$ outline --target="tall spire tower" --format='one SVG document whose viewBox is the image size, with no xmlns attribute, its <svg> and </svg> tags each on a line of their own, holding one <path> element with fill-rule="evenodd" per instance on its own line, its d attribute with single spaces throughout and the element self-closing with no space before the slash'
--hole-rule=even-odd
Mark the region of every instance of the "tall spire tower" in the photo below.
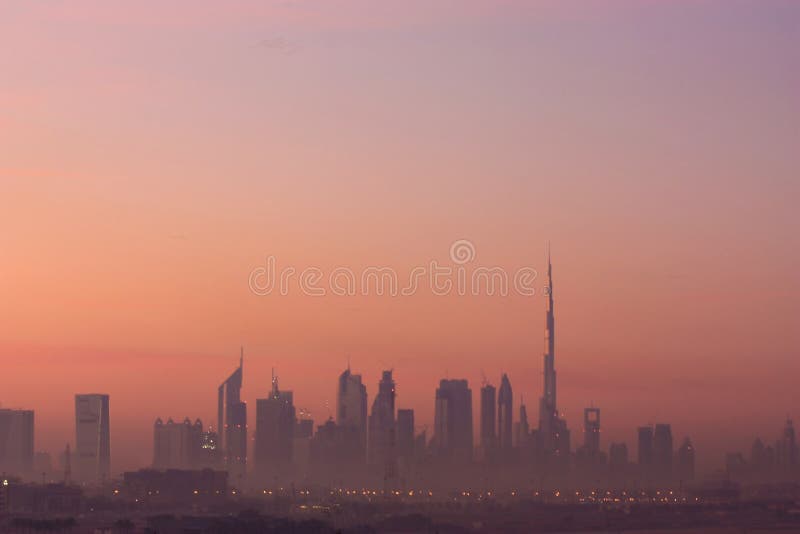
<svg viewBox="0 0 800 534">
<path fill-rule="evenodd" d="M 569 432 L 566 427 L 566 422 L 558 416 L 556 400 L 556 375 L 555 366 L 554 299 L 550 247 L 548 242 L 548 264 L 547 273 L 548 279 L 545 291 L 547 298 L 546 304 L 544 362 L 543 377 L 543 393 L 540 400 L 539 413 L 539 435 L 541 449 L 544 454 L 565 457 L 569 451 Z"/>
<path fill-rule="evenodd" d="M 552 268 L 549 242 L 548 245 L 548 283 L 546 291 L 547 298 L 546 307 L 545 341 L 544 354 L 544 393 L 543 398 L 550 412 L 557 415 L 556 406 L 556 373 L 554 365 L 554 348 L 555 344 L 554 325 L 554 304 L 553 291 Z"/>
</svg>

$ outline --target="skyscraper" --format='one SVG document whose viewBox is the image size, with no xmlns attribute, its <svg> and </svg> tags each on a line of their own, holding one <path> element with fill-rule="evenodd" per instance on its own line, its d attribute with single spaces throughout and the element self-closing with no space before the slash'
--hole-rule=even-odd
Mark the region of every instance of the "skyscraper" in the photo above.
<svg viewBox="0 0 800 534">
<path fill-rule="evenodd" d="M 514 424 L 514 440 L 515 446 L 521 449 L 527 449 L 531 444 L 531 432 L 527 414 L 527 409 L 525 403 L 521 400 L 519 411 L 519 421 Z"/>
<path fill-rule="evenodd" d="M 440 456 L 460 461 L 471 461 L 473 444 L 472 405 L 472 396 L 466 379 L 442 379 L 436 393 L 434 432 L 433 442 L 435 451 Z"/>
<path fill-rule="evenodd" d="M 493 457 L 496 446 L 496 390 L 494 386 L 487 384 L 481 388 L 481 415 L 480 428 L 481 448 L 485 459 Z"/>
<path fill-rule="evenodd" d="M 555 360 L 554 305 L 552 274 L 552 267 L 548 249 L 548 277 L 546 315 L 544 366 L 544 375 L 543 394 L 540 400 L 538 437 L 540 449 L 546 457 L 556 457 L 565 461 L 569 454 L 569 431 L 564 420 L 560 418 L 557 409 Z"/>
<path fill-rule="evenodd" d="M 502 375 L 498 396 L 498 446 L 501 451 L 509 451 L 512 447 L 512 432 L 513 426 L 512 422 L 513 406 L 513 397 L 512 388 L 506 373 Z"/>
<path fill-rule="evenodd" d="M 268 477 L 288 475 L 288 469 L 291 464 L 296 421 L 296 416 L 292 391 L 280 391 L 277 377 L 273 372 L 271 390 L 268 397 L 264 399 L 257 399 L 256 404 L 255 467 L 259 477 L 263 480 Z"/>
<path fill-rule="evenodd" d="M 242 350 L 239 367 L 218 387 L 218 429 L 220 436 L 224 466 L 228 471 L 231 483 L 235 485 L 241 484 L 246 473 L 247 455 L 247 414 L 246 405 L 240 398 L 243 376 L 243 348 Z"/>
<path fill-rule="evenodd" d="M 600 455 L 600 409 L 591 407 L 593 408 L 584 408 L 584 451 L 588 458 L 595 459 Z"/>
<path fill-rule="evenodd" d="M 656 424 L 653 436 L 653 466 L 654 474 L 658 483 L 667 483 L 671 482 L 672 470 L 673 448 L 673 439 L 671 431 L 671 426 L 668 424 Z"/>
<path fill-rule="evenodd" d="M 33 473 L 34 455 L 34 412 L 30 410 L 22 410 L 0 409 L 0 471 L 9 474 L 29 476 Z"/>
<path fill-rule="evenodd" d="M 374 400 L 369 420 L 369 446 L 368 459 L 370 464 L 383 469 L 385 477 L 394 476 L 395 448 L 396 444 L 395 403 L 395 385 L 392 375 L 392 370 L 383 371 L 381 380 L 378 386 L 378 392 Z"/>
<path fill-rule="evenodd" d="M 105 394 L 77 394 L 75 398 L 75 413 L 76 419 L 75 476 L 80 482 L 95 483 L 102 483 L 108 481 L 110 477 L 110 433 L 109 396 Z"/>
<path fill-rule="evenodd" d="M 352 374 L 349 366 L 339 377 L 337 392 L 337 401 L 336 422 L 338 426 L 343 428 L 354 429 L 359 437 L 357 453 L 364 459 L 366 452 L 367 426 L 367 396 L 366 387 L 362 382 L 362 377 L 358 374 Z"/>
<path fill-rule="evenodd" d="M 649 426 L 638 427 L 638 463 L 640 474 L 645 480 L 649 480 L 652 476 L 653 464 L 653 427 Z"/>
<path fill-rule="evenodd" d="M 796 466 L 798 453 L 797 448 L 795 431 L 793 427 L 793 423 L 791 419 L 787 419 L 784 429 L 779 439 L 776 444 L 776 458 L 778 466 L 786 470 L 792 469 Z"/>
<path fill-rule="evenodd" d="M 398 458 L 401 458 L 407 462 L 413 458 L 414 454 L 415 437 L 414 432 L 414 410 L 410 409 L 397 409 L 397 452 Z"/>
</svg>

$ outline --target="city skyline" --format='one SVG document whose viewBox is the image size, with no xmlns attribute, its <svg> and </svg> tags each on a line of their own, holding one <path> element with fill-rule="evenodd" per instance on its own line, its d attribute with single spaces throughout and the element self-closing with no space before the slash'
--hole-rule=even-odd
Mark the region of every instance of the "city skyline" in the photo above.
<svg viewBox="0 0 800 534">
<path fill-rule="evenodd" d="M 0 531 L 352 533 L 409 532 L 681 532 L 800 531 L 800 209 L 800 0 L 278 0 L 0 1 L 0 377 Z"/>
<path fill-rule="evenodd" d="M 289 483 L 301 471 L 312 477 L 322 443 L 337 441 L 348 450 L 347 455 L 335 461 L 354 474 L 382 473 L 386 484 L 410 475 L 411 466 L 418 462 L 423 449 L 444 466 L 479 464 L 498 467 L 512 462 L 542 477 L 567 480 L 571 472 L 590 473 L 610 464 L 612 477 L 620 457 L 629 458 L 627 442 L 601 442 L 601 409 L 592 405 L 583 409 L 583 419 L 572 424 L 584 426 L 581 438 L 572 443 L 569 423 L 557 409 L 555 358 L 555 314 L 552 260 L 548 243 L 544 332 L 544 351 L 538 427 L 532 429 L 524 418 L 524 401 L 520 399 L 519 420 L 513 417 L 513 390 L 506 372 L 500 379 L 500 396 L 484 373 L 477 396 L 478 409 L 473 416 L 473 397 L 469 379 L 442 378 L 435 393 L 433 431 L 428 435 L 428 425 L 415 426 L 414 409 L 396 407 L 393 370 L 383 370 L 371 410 L 367 411 L 369 395 L 361 375 L 352 373 L 350 363 L 337 379 L 336 414 L 315 422 L 308 410 L 299 410 L 309 426 L 301 429 L 292 391 L 281 390 L 273 367 L 267 398 L 256 399 L 255 426 L 248 425 L 246 401 L 240 397 L 244 378 L 244 347 L 240 348 L 239 365 L 217 389 L 217 428 L 204 426 L 199 418 L 192 422 L 188 416 L 180 423 L 159 417 L 154 420 L 152 462 L 154 469 L 218 469 L 227 471 L 231 485 L 242 487 L 268 481 Z M 61 458 L 64 480 L 72 480 L 71 463 L 77 465 L 76 481 L 101 485 L 111 480 L 109 394 L 75 394 L 75 458 Z M 684 474 L 694 480 L 696 470 L 695 449 L 689 436 L 673 438 L 671 424 L 659 422 L 637 427 L 636 462 L 642 482 L 668 485 Z M 29 466 L 16 474 L 34 475 L 34 411 L 0 409 L 0 463 L 14 468 L 15 464 Z M 799 458 L 790 418 L 785 431 L 774 447 L 775 462 L 794 466 Z M 340 438 L 325 437 L 327 427 L 343 432 Z M 723 460 L 730 475 L 733 453 L 729 451 Z M 512 426 L 515 432 L 510 447 L 506 442 Z M 309 444 L 299 446 L 298 438 Z M 616 468 L 621 473 L 629 468 Z"/>
<path fill-rule="evenodd" d="M 529 429 L 539 428 L 545 296 L 435 296 L 426 291 L 400 298 L 252 294 L 248 276 L 273 255 L 280 266 L 322 270 L 387 266 L 402 274 L 432 262 L 455 268 L 449 249 L 459 239 L 474 243 L 477 257 L 465 267 L 535 268 L 539 290 L 547 270 L 545 243 L 552 241 L 557 293 L 557 409 L 568 422 L 573 450 L 582 443 L 583 409 L 593 405 L 602 409 L 602 443 L 626 443 L 633 458 L 638 427 L 669 422 L 676 447 L 689 435 L 703 471 L 721 468 L 726 451 L 748 451 L 756 435 L 767 441 L 800 406 L 798 305 L 800 301 L 797 126 L 800 122 L 800 10 L 793 0 L 673 2 L 548 0 L 369 2 L 365 0 L 266 2 L 171 1 L 159 6 L 79 0 L 69 7 L 51 2 L 5 2 L 0 9 L 0 71 L 0 214 L 0 360 L 7 383 L 0 407 L 34 410 L 36 447 L 57 456 L 74 437 L 74 394 L 97 391 L 111 397 L 112 471 L 131 469 L 151 462 L 153 422 L 189 418 L 217 427 L 216 387 L 236 368 L 239 346 L 246 347 L 246 377 L 241 388 L 251 435 L 256 425 L 256 400 L 268 396 L 273 367 L 298 408 L 310 412 L 317 423 L 337 414 L 337 378 L 350 361 L 373 402 L 383 370 L 393 370 L 398 407 L 414 410 L 414 424 L 434 432 L 434 395 L 443 377 L 470 381 L 476 445 L 482 377 L 499 389 L 504 372 L 513 388 L 513 423 L 524 399 Z"/>
</svg>

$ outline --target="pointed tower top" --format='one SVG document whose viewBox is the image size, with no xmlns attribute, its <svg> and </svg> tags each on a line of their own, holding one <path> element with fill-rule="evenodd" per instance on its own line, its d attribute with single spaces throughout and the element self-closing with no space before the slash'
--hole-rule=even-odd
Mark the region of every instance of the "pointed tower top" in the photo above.
<svg viewBox="0 0 800 534">
<path fill-rule="evenodd" d="M 243 346 L 240 346 L 240 368 L 244 367 L 243 366 Z"/>
</svg>

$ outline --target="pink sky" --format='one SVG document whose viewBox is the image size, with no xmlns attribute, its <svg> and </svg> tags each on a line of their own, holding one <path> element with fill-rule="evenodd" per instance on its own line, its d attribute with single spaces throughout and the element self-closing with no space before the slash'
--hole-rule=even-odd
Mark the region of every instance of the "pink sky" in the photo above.
<svg viewBox="0 0 800 534">
<path fill-rule="evenodd" d="M 800 291 L 797 200 L 800 196 L 800 5 L 789 1 L 375 2 L 339 1 L 122 3 L 92 2 L 12 2 L 0 4 L 0 359 L 6 380 L 0 404 L 37 410 L 37 449 L 56 451 L 73 439 L 72 395 L 92 390 L 111 394 L 113 463 L 116 471 L 150 462 L 150 426 L 156 417 L 197 417 L 214 424 L 216 386 L 235 367 L 240 344 L 246 347 L 244 398 L 250 403 L 268 391 L 271 366 L 320 424 L 333 406 L 336 377 L 349 359 L 374 393 L 381 368 L 395 368 L 399 407 L 415 407 L 420 428 L 432 423 L 434 385 L 444 376 L 469 378 L 475 400 L 483 372 L 496 384 L 505 370 L 533 416 L 540 391 L 544 301 L 538 297 L 357 297 L 255 296 L 247 289 L 248 274 L 273 254 L 281 265 L 332 267 L 386 265 L 406 274 L 414 265 L 447 261 L 449 244 L 464 237 L 475 244 L 480 265 L 544 267 L 546 242 L 553 242 L 560 404 L 578 441 L 581 410 L 592 402 L 603 410 L 603 443 L 625 439 L 634 454 L 635 425 L 671 421 L 676 440 L 691 435 L 707 468 L 719 467 L 726 449 L 748 449 L 753 437 L 775 438 L 787 414 L 797 417 Z"/>
</svg>

